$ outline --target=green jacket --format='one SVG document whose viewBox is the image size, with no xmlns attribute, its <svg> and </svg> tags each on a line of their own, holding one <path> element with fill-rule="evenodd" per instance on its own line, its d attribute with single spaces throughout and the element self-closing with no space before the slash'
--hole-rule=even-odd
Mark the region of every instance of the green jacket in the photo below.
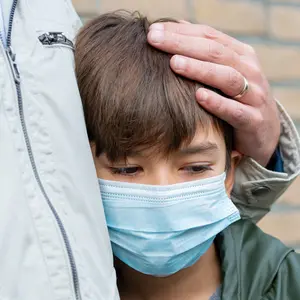
<svg viewBox="0 0 300 300">
<path fill-rule="evenodd" d="M 219 253 L 222 267 L 223 281 L 222 300 L 300 300 L 300 256 L 277 239 L 262 232 L 256 225 L 249 221 L 245 220 L 240 220 L 229 227 L 216 237 L 216 243 Z"/>
</svg>

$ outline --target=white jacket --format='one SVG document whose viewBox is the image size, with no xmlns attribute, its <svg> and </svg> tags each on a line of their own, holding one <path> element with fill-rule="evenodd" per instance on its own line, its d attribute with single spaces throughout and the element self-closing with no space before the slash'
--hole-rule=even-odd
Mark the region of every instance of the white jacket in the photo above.
<svg viewBox="0 0 300 300">
<path fill-rule="evenodd" d="M 2 0 L 5 21 L 12 20 L 7 26 L 9 37 L 7 50 L 0 42 L 0 215 L 0 300 L 108 300 L 119 299 L 113 261 L 98 185 L 86 132 L 81 103 L 74 74 L 74 66 L 72 46 L 64 37 L 72 41 L 81 24 L 69 0 Z M 268 171 L 249 159 L 245 160 L 238 172 L 233 198 L 244 216 L 257 220 L 267 212 L 270 206 L 287 187 L 300 171 L 299 138 L 290 119 L 280 107 L 283 132 L 280 142 L 286 173 L 277 173 Z M 10 6 L 13 1 L 12 12 Z M 13 22 L 12 16 L 15 7 Z"/>
</svg>

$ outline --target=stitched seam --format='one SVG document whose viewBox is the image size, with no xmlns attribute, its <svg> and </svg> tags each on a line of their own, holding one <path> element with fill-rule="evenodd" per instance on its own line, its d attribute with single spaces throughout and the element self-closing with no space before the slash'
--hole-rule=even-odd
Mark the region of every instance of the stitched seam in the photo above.
<svg viewBox="0 0 300 300">
<path fill-rule="evenodd" d="M 240 260 L 238 265 L 237 263 L 237 279 L 238 299 L 241 300 L 241 289 L 240 287 L 241 277 L 240 273 L 241 275 L 240 269 L 241 263 Z M 236 247 L 233 247 L 234 255 L 236 263 L 238 260 L 237 254 Z M 235 246 L 235 241 L 236 243 L 233 233 L 232 235 L 232 230 L 230 230 L 230 234 L 234 243 Z M 240 243 L 239 244 L 241 247 Z"/>
<path fill-rule="evenodd" d="M 274 275 L 276 275 L 277 275 L 278 271 L 281 266 L 283 262 L 287 257 L 290 253 L 294 252 L 294 250 L 292 249 L 287 249 L 282 256 L 277 265 L 275 269 L 274 270 Z M 271 279 L 270 277 L 268 284 L 266 284 L 266 287 L 263 293 L 266 294 L 268 290 L 269 290 L 271 286 L 273 281 L 274 281 L 274 276 Z"/>
<path fill-rule="evenodd" d="M 103 202 L 109 202 L 116 201 L 116 202 L 124 197 L 128 197 L 129 199 L 127 200 L 138 200 L 144 202 L 162 202 L 166 203 L 174 201 L 179 202 L 180 198 L 180 201 L 189 200 L 199 199 L 199 194 L 205 194 L 211 196 L 215 195 L 219 195 L 220 194 L 215 192 L 213 193 L 207 194 L 209 193 L 198 192 L 196 196 L 194 193 L 191 193 L 183 195 L 176 195 L 171 197 L 169 196 L 158 196 L 158 199 L 148 199 L 148 197 L 144 196 L 139 196 L 124 194 L 118 194 L 106 192 L 101 192 Z M 112 200 L 110 199 L 108 200 L 104 198 L 108 196 L 116 198 Z M 225 199 L 222 200 L 225 201 Z"/>
<path fill-rule="evenodd" d="M 293 156 L 294 158 L 296 155 L 296 158 L 299 162 L 300 156 L 299 152 L 300 146 L 300 142 L 297 131 L 292 121 L 287 115 L 283 107 L 280 103 L 281 102 L 277 101 L 277 106 L 280 112 L 280 119 L 284 120 L 281 125 L 284 128 L 289 140 L 294 140 L 295 142 L 288 145 L 285 145 L 285 150 L 288 146 L 290 149 L 288 150 L 292 150 Z M 299 165 L 294 165 L 295 169 L 296 169 L 300 168 L 300 163 L 297 164 Z M 296 139 L 293 139 L 293 136 L 296 136 Z"/>
</svg>

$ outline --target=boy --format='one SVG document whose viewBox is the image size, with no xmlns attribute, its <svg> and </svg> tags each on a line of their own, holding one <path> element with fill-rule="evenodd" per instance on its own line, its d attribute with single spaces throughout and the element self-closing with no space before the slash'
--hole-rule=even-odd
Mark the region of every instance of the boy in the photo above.
<svg viewBox="0 0 300 300">
<path fill-rule="evenodd" d="M 116 260 L 118 283 L 121 299 L 195 299 L 199 300 L 216 299 L 300 299 L 300 257 L 277 240 L 263 233 L 249 221 L 241 220 L 238 211 L 228 197 L 233 185 L 235 168 L 241 158 L 240 154 L 232 149 L 233 141 L 232 127 L 204 111 L 194 100 L 197 84 L 174 74 L 169 67 L 169 55 L 147 45 L 147 34 L 150 23 L 145 17 L 113 13 L 101 16 L 85 26 L 78 36 L 75 55 L 77 77 L 84 108 L 87 125 L 112 245 Z"/>
</svg>

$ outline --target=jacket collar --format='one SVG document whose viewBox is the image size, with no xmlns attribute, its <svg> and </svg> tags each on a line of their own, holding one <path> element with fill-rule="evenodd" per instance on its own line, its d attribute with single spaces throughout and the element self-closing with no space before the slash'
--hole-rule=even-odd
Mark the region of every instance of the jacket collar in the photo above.
<svg viewBox="0 0 300 300">
<path fill-rule="evenodd" d="M 223 279 L 222 292 L 222 299 L 240 300 L 251 299 L 258 299 L 268 291 L 277 273 L 281 263 L 292 250 L 288 248 L 275 238 L 264 233 L 254 224 L 250 221 L 244 220 L 239 220 L 230 226 L 217 236 L 215 243 L 219 252 Z"/>
</svg>

